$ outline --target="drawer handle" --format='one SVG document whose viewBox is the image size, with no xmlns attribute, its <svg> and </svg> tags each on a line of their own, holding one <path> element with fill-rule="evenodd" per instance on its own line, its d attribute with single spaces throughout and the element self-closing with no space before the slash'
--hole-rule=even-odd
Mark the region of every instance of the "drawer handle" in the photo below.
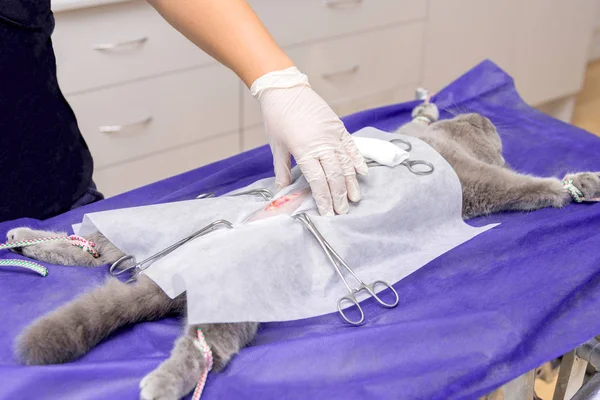
<svg viewBox="0 0 600 400">
<path fill-rule="evenodd" d="M 322 74 L 322 77 L 327 80 L 331 80 L 337 77 L 344 75 L 356 74 L 359 70 L 360 69 L 360 65 L 356 65 L 348 69 L 336 72 Z"/>
<path fill-rule="evenodd" d="M 135 122 L 127 124 L 121 125 L 107 125 L 98 127 L 101 133 L 111 134 L 138 127 L 142 127 L 150 123 L 153 119 L 150 115 L 142 120 Z"/>
<path fill-rule="evenodd" d="M 356 7 L 362 4 L 364 0 L 324 0 L 325 6 L 332 9 L 336 9 L 349 8 Z"/>
<path fill-rule="evenodd" d="M 126 47 L 138 47 L 142 45 L 150 39 L 146 36 L 140 38 L 121 42 L 113 43 L 100 44 L 93 46 L 94 50 L 100 51 L 104 51 L 117 50 Z"/>
</svg>

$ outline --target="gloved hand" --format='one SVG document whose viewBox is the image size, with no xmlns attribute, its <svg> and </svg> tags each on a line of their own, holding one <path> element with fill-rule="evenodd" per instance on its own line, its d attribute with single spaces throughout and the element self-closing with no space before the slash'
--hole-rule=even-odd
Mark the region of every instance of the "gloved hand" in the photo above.
<svg viewBox="0 0 600 400">
<path fill-rule="evenodd" d="M 251 87 L 252 94 L 260 104 L 266 133 L 273 155 L 277 190 L 291 184 L 290 155 L 293 155 L 305 178 L 309 182 L 314 199 L 321 215 L 344 214 L 348 212 L 348 199 L 354 202 L 360 201 L 360 190 L 355 173 L 367 175 L 368 167 L 340 119 L 328 105 L 309 85 L 307 77 L 296 68 L 292 67 L 282 71 L 271 72 L 256 80 Z"/>
</svg>

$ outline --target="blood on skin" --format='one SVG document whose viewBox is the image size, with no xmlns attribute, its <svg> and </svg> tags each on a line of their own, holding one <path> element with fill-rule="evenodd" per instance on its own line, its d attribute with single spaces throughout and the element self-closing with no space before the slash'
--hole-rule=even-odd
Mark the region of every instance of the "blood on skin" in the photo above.
<svg viewBox="0 0 600 400">
<path fill-rule="evenodd" d="M 304 189 L 297 192 L 291 193 L 273 200 L 267 206 L 251 215 L 245 222 L 250 222 L 282 214 L 286 214 L 291 215 L 302 203 L 308 194 L 310 193 L 308 189 Z"/>
</svg>

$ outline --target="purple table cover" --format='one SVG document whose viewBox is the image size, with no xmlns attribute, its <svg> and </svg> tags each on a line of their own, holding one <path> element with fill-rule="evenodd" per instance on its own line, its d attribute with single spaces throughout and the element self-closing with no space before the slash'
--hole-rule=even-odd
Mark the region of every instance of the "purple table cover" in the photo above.
<svg viewBox="0 0 600 400">
<path fill-rule="evenodd" d="M 547 209 L 529 213 L 504 213 L 468 221 L 475 225 L 501 222 L 500 226 L 447 253 L 395 285 L 400 297 L 399 307 L 388 311 L 367 300 L 365 305 L 366 325 L 359 328 L 348 326 L 335 314 L 293 322 L 263 324 L 257 339 L 231 362 L 224 372 L 210 375 L 203 397 L 209 399 L 473 399 L 543 363 L 566 352 L 600 332 L 600 204 L 570 205 L 561 210 Z M 13 341 L 22 329 L 43 314 L 58 307 L 106 279 L 108 266 L 92 269 L 47 265 L 50 275 L 45 278 L 24 269 L 0 267 L 0 399 L 138 399 L 138 381 L 168 356 L 174 340 L 180 332 L 180 322 L 174 318 L 121 329 L 81 359 L 69 364 L 46 366 L 21 366 L 13 356 Z M 490 61 L 484 61 L 433 97 L 447 119 L 452 111 L 476 111 L 490 118 L 498 127 L 505 146 L 505 158 L 518 171 L 561 178 L 568 171 L 600 171 L 600 138 L 539 113 L 522 102 L 510 77 Z M 23 219 L 0 224 L 1 237 L 12 227 L 27 225 L 39 229 L 70 230 L 70 225 L 81 221 L 83 214 L 102 210 L 190 199 L 203 192 L 214 191 L 220 194 L 272 174 L 270 151 L 263 147 L 44 221 Z M 343 118 L 350 133 L 368 125 L 389 131 L 408 121 L 415 101 L 366 111 Z M 2 251 L 0 258 L 20 258 Z M 10 196 L 11 187 L 4 187 L 2 196 Z"/>
</svg>

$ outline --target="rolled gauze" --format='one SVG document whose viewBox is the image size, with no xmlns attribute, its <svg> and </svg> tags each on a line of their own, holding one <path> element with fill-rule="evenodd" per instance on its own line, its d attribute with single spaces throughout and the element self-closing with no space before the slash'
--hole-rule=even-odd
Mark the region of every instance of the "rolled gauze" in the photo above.
<svg viewBox="0 0 600 400">
<path fill-rule="evenodd" d="M 375 161 L 380 164 L 390 167 L 393 167 L 398 165 L 409 158 L 409 153 L 399 147 L 395 144 L 388 141 L 379 139 L 353 136 L 353 139 L 360 153 L 367 159 Z"/>
</svg>

